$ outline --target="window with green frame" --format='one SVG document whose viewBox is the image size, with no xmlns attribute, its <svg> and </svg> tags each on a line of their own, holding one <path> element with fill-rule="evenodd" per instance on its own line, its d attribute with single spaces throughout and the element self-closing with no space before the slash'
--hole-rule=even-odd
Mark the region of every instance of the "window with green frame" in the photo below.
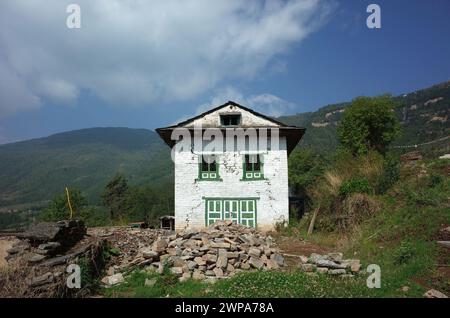
<svg viewBox="0 0 450 318">
<path fill-rule="evenodd" d="M 242 180 L 250 181 L 251 180 L 260 180 L 264 179 L 263 168 L 262 155 L 260 154 L 248 154 L 244 156 L 243 169 L 243 176 Z"/>
<path fill-rule="evenodd" d="M 199 175 L 198 179 L 200 180 L 213 181 L 221 181 L 221 179 L 219 175 L 219 168 L 218 159 L 216 156 L 210 155 L 212 156 L 200 155 L 199 158 Z"/>
</svg>

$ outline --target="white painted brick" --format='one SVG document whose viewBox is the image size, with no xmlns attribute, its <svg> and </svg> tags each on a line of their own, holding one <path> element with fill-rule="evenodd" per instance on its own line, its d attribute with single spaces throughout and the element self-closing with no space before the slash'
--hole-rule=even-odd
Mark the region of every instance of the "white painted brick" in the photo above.
<svg viewBox="0 0 450 318">
<path fill-rule="evenodd" d="M 205 202 L 203 197 L 259 197 L 257 204 L 257 227 L 262 230 L 272 230 L 277 222 L 288 222 L 288 176 L 286 142 L 285 138 L 280 138 L 280 150 L 269 150 L 264 155 L 264 176 L 267 180 L 255 181 L 240 181 L 243 174 L 242 153 L 232 152 L 227 152 L 220 156 L 219 174 L 223 181 L 198 181 L 198 155 L 188 151 L 176 153 L 175 158 L 175 225 L 177 230 L 188 228 L 200 228 L 205 226 Z"/>
</svg>

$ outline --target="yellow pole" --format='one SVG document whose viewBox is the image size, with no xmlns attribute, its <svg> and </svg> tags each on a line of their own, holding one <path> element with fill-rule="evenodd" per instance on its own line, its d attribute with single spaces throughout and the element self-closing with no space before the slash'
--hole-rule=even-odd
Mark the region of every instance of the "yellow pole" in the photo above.
<svg viewBox="0 0 450 318">
<path fill-rule="evenodd" d="M 73 216 L 73 212 L 70 199 L 69 191 L 67 187 L 65 188 L 67 197 L 68 204 L 70 211 L 70 220 L 71 220 Z"/>
</svg>

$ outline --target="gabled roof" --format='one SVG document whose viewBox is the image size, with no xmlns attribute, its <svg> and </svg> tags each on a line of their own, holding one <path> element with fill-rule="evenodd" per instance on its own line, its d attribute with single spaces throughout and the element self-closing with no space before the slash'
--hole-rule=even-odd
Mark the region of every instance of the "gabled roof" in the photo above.
<svg viewBox="0 0 450 318">
<path fill-rule="evenodd" d="M 300 127 L 287 125 L 270 117 L 255 111 L 251 109 L 232 101 L 229 101 L 221 105 L 213 108 L 196 116 L 181 122 L 175 125 L 170 126 L 161 128 L 157 128 L 156 131 L 165 142 L 171 147 L 176 143 L 170 138 L 172 130 L 178 128 L 184 127 L 198 119 L 199 119 L 220 109 L 230 105 L 235 106 L 244 110 L 258 117 L 260 117 L 278 126 L 277 128 L 280 130 L 280 136 L 285 136 L 287 139 L 287 148 L 288 154 L 292 151 L 301 139 L 307 129 Z M 274 128 L 273 126 L 267 127 L 255 127 L 258 128 L 265 128 L 269 129 Z M 195 128 L 190 128 L 188 129 L 192 130 Z M 209 128 L 203 128 L 204 130 Z"/>
<path fill-rule="evenodd" d="M 233 101 L 229 101 L 219 106 L 213 108 L 196 116 L 191 118 L 172 126 L 167 127 L 165 128 L 170 128 L 181 127 L 186 125 L 190 123 L 207 115 L 227 106 L 230 105 L 238 107 L 253 114 L 254 115 L 265 119 L 281 127 L 288 127 L 288 126 L 270 117 L 255 111 L 251 109 L 241 105 Z"/>
</svg>

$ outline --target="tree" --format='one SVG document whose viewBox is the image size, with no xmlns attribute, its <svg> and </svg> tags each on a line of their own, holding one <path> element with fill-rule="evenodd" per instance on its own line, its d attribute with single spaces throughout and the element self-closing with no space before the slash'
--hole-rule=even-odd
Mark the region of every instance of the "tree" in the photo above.
<svg viewBox="0 0 450 318">
<path fill-rule="evenodd" d="M 321 176 L 325 165 L 323 158 L 316 154 L 310 150 L 304 150 L 296 149 L 289 155 L 289 184 L 296 189 L 301 192 L 305 192 L 305 189 L 309 186 L 315 181 L 317 177 Z"/>
<path fill-rule="evenodd" d="M 68 219 L 70 214 L 70 210 L 68 205 L 66 192 L 64 191 L 63 193 L 56 195 L 46 208 L 42 212 L 40 217 L 44 220 L 49 221 L 56 221 L 61 220 Z M 76 189 L 69 189 L 71 205 L 74 212 L 74 218 L 76 218 L 80 212 L 88 203 L 85 197 L 82 195 L 80 190 Z"/>
<path fill-rule="evenodd" d="M 160 189 L 149 186 L 137 187 L 133 187 L 129 189 L 126 202 L 127 208 L 130 217 L 137 221 L 146 221 L 154 224 L 160 216 L 174 213 L 173 212 L 173 192 L 170 188 L 168 192 L 169 185 L 161 185 Z"/>
<path fill-rule="evenodd" d="M 102 196 L 103 201 L 105 205 L 110 208 L 111 219 L 123 218 L 126 213 L 126 198 L 128 189 L 128 185 L 127 180 L 122 174 L 117 174 L 106 186 Z"/>
<path fill-rule="evenodd" d="M 366 97 L 360 97 L 353 100 L 351 104 L 346 110 L 342 121 L 337 130 L 340 141 L 343 147 L 349 150 L 354 155 L 359 155 L 364 154 L 373 149 L 385 154 L 386 146 L 398 136 L 400 131 L 400 124 L 393 109 L 394 105 L 392 98 L 388 95 L 377 96 L 372 98 Z"/>
</svg>

